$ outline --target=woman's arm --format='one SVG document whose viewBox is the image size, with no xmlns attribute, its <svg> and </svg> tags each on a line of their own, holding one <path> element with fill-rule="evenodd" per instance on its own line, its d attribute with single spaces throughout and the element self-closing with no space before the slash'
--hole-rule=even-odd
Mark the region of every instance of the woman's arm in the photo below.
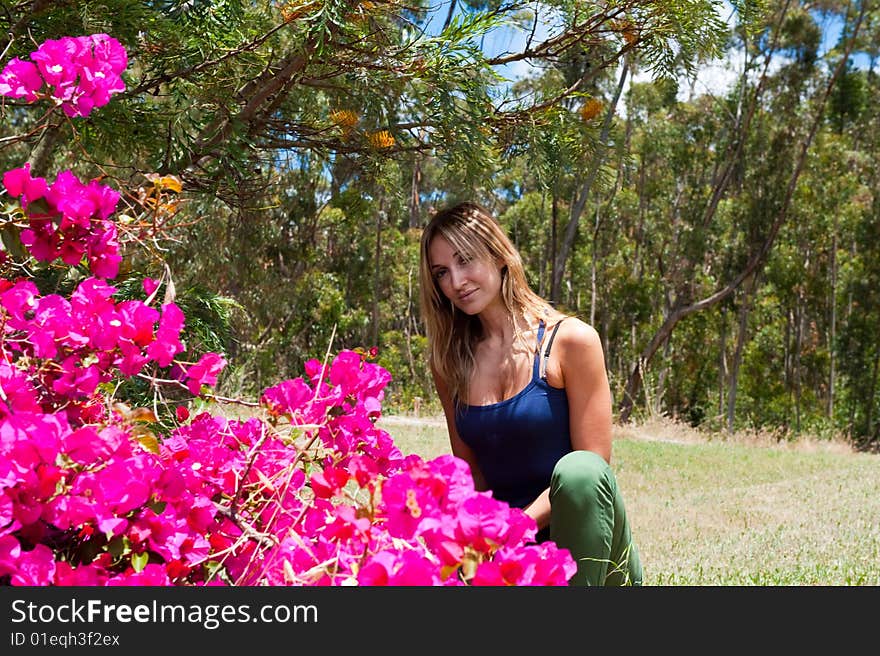
<svg viewBox="0 0 880 656">
<path fill-rule="evenodd" d="M 454 407 L 451 397 L 445 384 L 436 373 L 432 370 L 435 387 L 443 409 L 446 421 L 452 454 L 466 462 L 469 466 L 476 491 L 484 491 L 488 489 L 484 478 L 478 466 L 472 450 L 458 435 L 454 419 Z"/>
<path fill-rule="evenodd" d="M 549 496 L 549 492 L 550 488 L 548 487 L 531 503 L 527 505 L 523 508 L 524 512 L 535 520 L 539 531 L 549 525 L 551 516 L 551 508 Z"/>
<path fill-rule="evenodd" d="M 601 341 L 597 332 L 589 325 L 575 318 L 567 318 L 559 328 L 547 370 L 548 382 L 555 387 L 564 387 L 568 398 L 572 449 L 594 451 L 610 463 L 611 449 L 612 410 L 610 388 L 607 378 Z M 551 508 L 548 488 L 523 510 L 536 521 L 539 530 L 550 524 Z"/>
<path fill-rule="evenodd" d="M 569 406 L 571 440 L 573 449 L 594 451 L 610 463 L 612 452 L 612 399 L 605 366 L 605 361 L 600 337 L 594 328 L 576 318 L 568 318 L 560 327 L 554 345 L 558 345 L 557 359 L 551 354 L 551 365 L 556 361 L 555 369 L 559 376 L 558 381 L 566 390 Z M 548 376 L 548 381 L 555 385 L 554 377 Z"/>
</svg>

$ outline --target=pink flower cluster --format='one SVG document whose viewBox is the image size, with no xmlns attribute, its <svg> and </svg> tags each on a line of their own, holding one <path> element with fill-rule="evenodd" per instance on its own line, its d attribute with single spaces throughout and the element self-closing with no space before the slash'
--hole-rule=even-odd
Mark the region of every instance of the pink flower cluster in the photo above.
<svg viewBox="0 0 880 656">
<path fill-rule="evenodd" d="M 203 413 L 162 439 L 158 454 L 142 447 L 118 416 L 110 415 L 95 423 L 85 423 L 82 414 L 73 420 L 64 412 L 44 412 L 27 373 L 12 364 L 0 364 L 0 380 L 6 399 L 0 421 L 0 575 L 20 585 L 467 585 L 564 585 L 575 569 L 571 556 L 551 543 L 529 544 L 535 533 L 535 523 L 521 511 L 474 490 L 466 463 L 448 455 L 426 462 L 416 456 L 403 457 L 388 434 L 375 427 L 371 400 L 381 400 L 388 373 L 350 351 L 342 351 L 322 377 L 317 360 L 307 366 L 318 379 L 314 388 L 300 378 L 266 390 L 263 398 L 276 426 L 256 417 L 240 422 Z M 316 439 L 322 443 L 306 475 L 306 456 Z M 281 399 L 288 422 L 283 430 L 277 399 Z"/>
<path fill-rule="evenodd" d="M 0 278 L 0 355 L 8 368 L 19 363 L 30 384 L 21 388 L 25 398 L 33 398 L 36 406 L 45 410 L 62 410 L 72 421 L 85 421 L 98 418 L 101 413 L 101 399 L 97 394 L 98 385 L 120 374 L 125 377 L 135 376 L 151 361 L 163 368 L 171 365 L 175 356 L 185 349 L 179 337 L 184 325 L 184 315 L 174 303 L 165 304 L 160 311 L 136 299 L 115 303 L 112 297 L 117 290 L 101 279 L 89 278 L 80 283 L 69 299 L 53 294 L 40 296 L 34 283 L 25 279 L 14 282 Z M 0 401 L 0 417 L 12 413 L 15 406 L 9 406 L 9 393 Z M 203 382 L 203 374 L 196 379 Z"/>
<path fill-rule="evenodd" d="M 127 53 L 118 41 L 106 34 L 99 33 L 90 35 L 46 40 L 30 56 L 31 62 L 15 58 L 10 61 L 0 74 L 0 95 L 16 98 L 25 98 L 29 103 L 39 99 L 44 85 L 49 87 L 48 96 L 57 103 L 69 117 L 88 116 L 93 109 L 107 104 L 113 95 L 126 89 L 121 75 L 127 66 Z"/>
<path fill-rule="evenodd" d="M 86 255 L 90 269 L 94 275 L 106 278 L 116 277 L 121 259 L 116 226 L 109 218 L 115 212 L 119 197 L 119 192 L 94 180 L 85 185 L 69 170 L 58 174 L 54 183 L 49 185 L 45 178 L 31 176 L 29 163 L 22 167 L 8 171 L 3 176 L 3 183 L 10 196 L 18 198 L 28 218 L 28 227 L 21 232 L 21 240 L 33 257 L 41 261 L 51 261 L 58 258 L 68 264 L 77 266 Z"/>
</svg>

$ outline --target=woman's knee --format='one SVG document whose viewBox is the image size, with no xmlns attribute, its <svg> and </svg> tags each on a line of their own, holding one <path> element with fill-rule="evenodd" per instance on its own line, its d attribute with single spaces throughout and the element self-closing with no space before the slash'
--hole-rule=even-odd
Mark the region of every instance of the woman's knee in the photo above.
<svg viewBox="0 0 880 656">
<path fill-rule="evenodd" d="M 571 495 L 582 500 L 602 498 L 609 501 L 613 495 L 614 479 L 609 464 L 599 455 L 592 451 L 578 450 L 567 454 L 558 461 L 553 471 L 550 490 L 552 502 L 553 496 L 563 495 L 567 497 Z"/>
</svg>

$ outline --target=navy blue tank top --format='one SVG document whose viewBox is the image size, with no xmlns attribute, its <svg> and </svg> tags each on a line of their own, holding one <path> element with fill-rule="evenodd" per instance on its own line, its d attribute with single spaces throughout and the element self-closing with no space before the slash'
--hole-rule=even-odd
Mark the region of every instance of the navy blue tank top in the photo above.
<svg viewBox="0 0 880 656">
<path fill-rule="evenodd" d="M 569 422 L 569 409 L 565 389 L 552 387 L 546 380 L 546 372 L 541 373 L 540 354 L 536 348 L 532 377 L 528 385 L 513 397 L 488 405 L 456 404 L 455 423 L 459 436 L 473 450 L 479 467 L 494 498 L 507 502 L 511 506 L 521 508 L 533 501 L 549 485 L 553 468 L 559 459 L 572 450 Z M 545 365 L 559 323 L 557 323 L 544 357 Z M 540 344 L 544 333 L 544 324 L 541 320 L 536 341 Z"/>
</svg>

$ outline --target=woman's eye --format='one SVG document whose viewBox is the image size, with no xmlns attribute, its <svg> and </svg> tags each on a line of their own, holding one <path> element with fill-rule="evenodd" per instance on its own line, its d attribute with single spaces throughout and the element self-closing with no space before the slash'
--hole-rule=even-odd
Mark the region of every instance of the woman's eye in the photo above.
<svg viewBox="0 0 880 656">
<path fill-rule="evenodd" d="M 439 270 L 435 272 L 434 276 L 435 280 L 439 280 L 446 272 L 445 270 Z"/>
</svg>

